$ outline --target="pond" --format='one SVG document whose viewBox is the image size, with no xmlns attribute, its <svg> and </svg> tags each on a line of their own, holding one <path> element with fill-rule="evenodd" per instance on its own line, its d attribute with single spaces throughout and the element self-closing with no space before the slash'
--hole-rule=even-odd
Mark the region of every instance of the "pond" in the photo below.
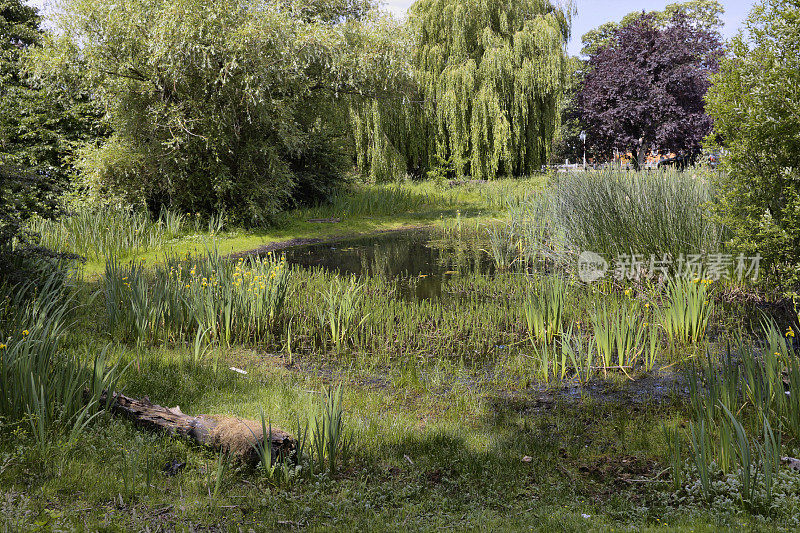
<svg viewBox="0 0 800 533">
<path fill-rule="evenodd" d="M 441 298 L 443 282 L 447 277 L 466 274 L 493 274 L 495 265 L 483 248 L 481 242 L 473 236 L 463 236 L 430 229 L 416 229 L 414 230 L 392 231 L 379 234 L 330 242 L 293 247 L 284 251 L 288 263 L 310 268 L 319 267 L 344 275 L 371 276 L 382 276 L 397 281 L 399 294 L 404 298 L 417 299 Z"/>
</svg>

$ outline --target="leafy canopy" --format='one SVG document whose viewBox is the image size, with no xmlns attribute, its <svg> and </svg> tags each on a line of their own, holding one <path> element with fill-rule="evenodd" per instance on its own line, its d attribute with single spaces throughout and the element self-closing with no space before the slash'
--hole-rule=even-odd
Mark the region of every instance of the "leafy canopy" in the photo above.
<svg viewBox="0 0 800 533">
<path fill-rule="evenodd" d="M 769 281 L 778 286 L 797 288 L 800 281 L 800 260 L 796 251 L 800 248 L 800 6 L 794 0 L 762 0 L 753 8 L 743 31 L 730 42 L 730 55 L 722 60 L 719 73 L 712 77 L 712 85 L 707 94 L 707 108 L 714 121 L 714 140 L 726 147 L 727 154 L 723 161 L 727 172 L 720 176 L 720 203 L 715 207 L 725 223 L 733 232 L 732 246 L 745 252 L 763 254 L 772 275 Z"/>
<path fill-rule="evenodd" d="M 25 62 L 26 54 L 41 43 L 40 18 L 36 10 L 19 0 L 0 0 L 0 278 L 21 265 L 20 256 L 43 255 L 35 250 L 35 236 L 25 229 L 26 221 L 33 216 L 54 216 L 57 211 L 57 197 L 73 175 L 72 162 L 77 146 L 103 133 L 98 111 L 84 95 L 74 93 L 65 86 L 49 87 L 32 78 Z"/>
<path fill-rule="evenodd" d="M 609 154 L 615 149 L 632 153 L 637 164 L 641 164 L 644 155 L 651 149 L 694 157 L 700 152 L 702 139 L 711 131 L 711 120 L 705 112 L 703 99 L 709 85 L 709 75 L 716 70 L 721 51 L 720 41 L 714 33 L 703 27 L 694 24 L 683 14 L 677 13 L 668 25 L 661 27 L 652 15 L 641 14 L 636 20 L 617 30 L 610 44 L 599 49 L 589 60 L 589 68 L 578 97 L 582 118 L 585 123 L 590 143 L 601 153 Z"/>
<path fill-rule="evenodd" d="M 724 8 L 718 0 L 691 0 L 683 2 L 670 4 L 662 11 L 652 11 L 648 13 L 659 27 L 666 27 L 677 14 L 685 15 L 694 26 L 711 31 L 718 35 L 720 29 L 723 24 L 721 17 L 725 12 Z M 633 12 L 628 14 L 619 22 L 607 22 L 583 35 L 582 40 L 583 47 L 581 51 L 582 55 L 587 57 L 595 55 L 601 48 L 609 45 L 615 36 L 618 30 L 636 21 L 643 12 Z"/>
<path fill-rule="evenodd" d="M 419 0 L 410 9 L 409 34 L 404 41 L 410 50 L 408 76 L 397 91 L 404 96 L 378 106 L 371 101 L 357 108 L 354 118 L 361 168 L 377 179 L 408 168 L 423 171 L 444 167 L 445 173 L 482 179 L 503 175 L 522 175 L 537 171 L 547 159 L 559 119 L 559 104 L 563 90 L 567 68 L 565 44 L 569 36 L 569 14 L 546 0 Z"/>
<path fill-rule="evenodd" d="M 261 223 L 309 190 L 324 191 L 348 166 L 348 145 L 342 133 L 347 123 L 347 107 L 341 96 L 349 92 L 357 93 L 392 79 L 392 46 L 380 20 L 371 15 L 372 3 L 366 0 L 295 0 L 291 1 L 211 0 L 66 0 L 58 34 L 49 35 L 35 62 L 43 76 L 56 76 L 62 71 L 78 73 L 106 110 L 114 133 L 107 142 L 84 151 L 81 163 L 86 186 L 98 196 L 133 203 L 145 202 L 153 212 L 167 206 L 180 210 L 207 214 L 224 210 L 239 223 Z"/>
</svg>

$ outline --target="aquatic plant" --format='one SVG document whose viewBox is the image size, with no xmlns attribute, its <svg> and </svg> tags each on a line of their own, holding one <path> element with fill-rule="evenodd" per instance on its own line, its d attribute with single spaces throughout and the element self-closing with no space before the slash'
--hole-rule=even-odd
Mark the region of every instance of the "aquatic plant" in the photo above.
<svg viewBox="0 0 800 533">
<path fill-rule="evenodd" d="M 670 279 L 667 288 L 667 306 L 661 309 L 661 321 L 670 343 L 679 343 L 685 345 L 702 341 L 705 335 L 709 319 L 714 309 L 714 304 L 708 291 L 710 280 L 697 278 L 691 279 L 684 277 Z"/>
<path fill-rule="evenodd" d="M 649 325 L 643 309 L 636 303 L 618 303 L 613 302 L 604 304 L 593 311 L 591 315 L 591 321 L 598 352 L 605 371 L 613 367 L 626 373 L 633 368 L 636 360 L 645 351 L 645 332 Z M 653 337 L 649 337 L 650 342 L 654 343 Z"/>
<path fill-rule="evenodd" d="M 101 404 L 101 394 L 114 390 L 119 373 L 116 366 L 109 365 L 108 346 L 89 358 L 94 363 L 88 366 L 72 352 L 66 351 L 62 345 L 76 303 L 62 273 L 56 270 L 39 281 L 32 281 L 17 287 L 0 287 L 0 294 L 8 305 L 0 317 L 0 418 L 9 423 L 22 422 L 28 426 L 40 451 L 44 453 L 52 441 L 52 432 L 66 431 L 73 443 L 99 411 L 108 405 Z"/>
<path fill-rule="evenodd" d="M 234 261 L 223 259 L 215 249 L 210 249 L 203 255 L 182 257 L 167 256 L 164 263 L 151 270 L 145 269 L 143 262 L 134 261 L 122 266 L 116 258 L 108 258 L 104 280 L 106 314 L 110 328 L 127 339 L 140 343 L 153 343 L 157 341 L 197 341 L 198 330 L 209 341 L 227 345 L 263 342 L 273 338 L 278 331 L 287 291 L 289 269 L 284 260 L 273 256 L 244 258 Z"/>
<path fill-rule="evenodd" d="M 183 231 L 183 216 L 168 210 L 163 211 L 158 219 L 154 221 L 147 212 L 113 207 L 83 207 L 56 220 L 32 219 L 29 223 L 30 229 L 40 235 L 42 245 L 52 250 L 77 254 L 93 260 L 102 260 L 108 257 L 123 257 L 158 247 L 170 239 L 177 237 Z"/>
<path fill-rule="evenodd" d="M 612 260 L 620 254 L 641 254 L 644 258 L 669 256 L 676 262 L 680 255 L 710 253 L 718 250 L 721 240 L 721 231 L 708 212 L 706 205 L 711 198 L 711 186 L 702 176 L 691 172 L 661 171 L 634 173 L 607 170 L 597 173 L 567 173 L 559 176 L 555 186 L 555 211 L 559 227 L 563 228 L 566 240 L 577 251 L 592 251 Z"/>
<path fill-rule="evenodd" d="M 538 278 L 529 289 L 525 297 L 523 310 L 529 338 L 532 343 L 552 343 L 562 330 L 564 317 L 567 288 L 567 284 L 561 276 L 554 275 Z"/>
</svg>

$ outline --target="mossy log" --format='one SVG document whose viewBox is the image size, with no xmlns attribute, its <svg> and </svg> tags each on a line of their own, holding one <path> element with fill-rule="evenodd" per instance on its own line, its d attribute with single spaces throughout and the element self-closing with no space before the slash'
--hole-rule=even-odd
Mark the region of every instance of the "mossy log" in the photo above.
<svg viewBox="0 0 800 533">
<path fill-rule="evenodd" d="M 169 408 L 154 404 L 146 397 L 140 401 L 120 394 L 114 394 L 110 407 L 112 414 L 125 416 L 139 426 L 144 428 L 190 439 L 201 445 L 229 453 L 245 462 L 255 465 L 259 458 L 254 446 L 263 443 L 264 437 L 261 421 L 256 421 L 218 415 L 205 415 L 192 416 L 183 413 L 179 407 Z M 271 430 L 273 457 L 290 457 L 295 449 L 295 440 L 290 434 L 273 426 Z M 101 403 L 105 403 L 105 398 L 101 398 Z"/>
</svg>

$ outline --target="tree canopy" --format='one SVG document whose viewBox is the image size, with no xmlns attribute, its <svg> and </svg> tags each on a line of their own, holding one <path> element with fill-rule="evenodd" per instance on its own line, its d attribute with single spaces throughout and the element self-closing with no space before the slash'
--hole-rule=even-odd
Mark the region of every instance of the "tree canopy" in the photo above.
<svg viewBox="0 0 800 533">
<path fill-rule="evenodd" d="M 578 98 L 582 116 L 591 143 L 599 152 L 609 154 L 615 149 L 632 153 L 637 164 L 641 163 L 646 152 L 652 149 L 694 157 L 699 153 L 703 139 L 711 130 L 712 122 L 705 112 L 703 99 L 710 83 L 709 76 L 716 71 L 722 46 L 714 32 L 692 23 L 685 15 L 677 13 L 668 25 L 661 27 L 652 15 L 642 14 L 634 21 L 618 29 L 609 45 L 601 48 L 590 58 L 588 70 Z"/>
<path fill-rule="evenodd" d="M 31 77 L 25 63 L 27 52 L 41 44 L 43 36 L 40 26 L 41 19 L 36 10 L 19 0 L 1 0 L 0 5 L 0 276 L 10 272 L 10 259 L 27 246 L 27 252 L 34 251 L 29 245 L 35 244 L 35 237 L 25 229 L 25 222 L 32 216 L 52 216 L 57 212 L 58 198 L 69 183 L 74 174 L 72 165 L 76 149 L 88 140 L 104 134 L 98 108 L 83 94 L 73 92 L 63 85 L 47 87 Z"/>
<path fill-rule="evenodd" d="M 764 256 L 775 279 L 796 289 L 800 280 L 800 261 L 796 252 L 800 246 L 800 117 L 800 6 L 794 0 L 762 0 L 754 8 L 745 24 L 745 31 L 734 38 L 730 45 L 730 55 L 722 60 L 719 73 L 713 76 L 707 98 L 709 114 L 714 118 L 715 140 L 728 150 L 724 161 L 727 172 L 720 176 L 720 201 L 716 207 L 724 222 L 733 232 L 732 246 L 752 253 L 759 252 Z"/>
<path fill-rule="evenodd" d="M 385 21 L 371 16 L 372 3 L 366 0 L 297 0 L 284 2 L 232 0 L 123 0 L 116 2 L 66 0 L 58 34 L 49 35 L 35 60 L 41 76 L 57 76 L 64 72 L 77 73 L 105 109 L 114 133 L 106 142 L 82 152 L 81 167 L 87 186 L 98 195 L 133 203 L 145 202 L 153 212 L 167 205 L 180 210 L 207 214 L 224 210 L 244 223 L 261 223 L 302 194 L 327 186 L 349 163 L 349 145 L 346 137 L 347 107 L 340 96 L 390 82 L 397 69 L 388 67 L 394 56 Z"/>
<path fill-rule="evenodd" d="M 363 144 L 361 160 L 365 163 L 395 161 L 387 169 L 402 165 L 426 169 L 440 165 L 458 177 L 469 176 L 478 179 L 492 178 L 498 175 L 524 175 L 539 170 L 548 157 L 559 120 L 559 107 L 567 70 L 566 42 L 569 36 L 569 14 L 546 0 L 482 0 L 475 2 L 452 0 L 419 0 L 410 10 L 411 75 L 405 82 L 404 100 L 377 108 L 374 103 L 367 103 L 367 113 L 362 109 L 356 121 L 362 137 L 378 141 Z M 409 132 L 409 125 L 415 125 L 416 134 Z"/>
<path fill-rule="evenodd" d="M 652 16 L 656 24 L 661 27 L 668 26 L 676 14 L 681 14 L 687 17 L 690 22 L 697 27 L 712 31 L 717 35 L 722 24 L 721 16 L 725 13 L 724 8 L 718 0 L 688 0 L 688 1 L 670 4 L 662 11 L 651 11 L 646 13 Z M 581 54 L 588 57 L 596 54 L 599 49 L 610 44 L 618 30 L 636 21 L 644 11 L 628 13 L 620 22 L 607 22 L 581 36 L 583 46 Z"/>
</svg>

